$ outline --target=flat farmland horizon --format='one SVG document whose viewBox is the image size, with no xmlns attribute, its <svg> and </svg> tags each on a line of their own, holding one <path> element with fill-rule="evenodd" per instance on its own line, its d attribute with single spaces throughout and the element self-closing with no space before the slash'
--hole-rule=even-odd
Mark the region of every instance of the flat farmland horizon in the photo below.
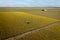
<svg viewBox="0 0 60 40">
<path fill-rule="evenodd" d="M 0 12 L 23 12 L 32 14 L 37 15 L 43 16 L 51 18 L 54 18 L 60 20 L 60 7 L 0 7 Z M 42 11 L 43 9 L 44 11 Z M 45 11 L 45 10 L 46 10 L 47 11 Z"/>
</svg>

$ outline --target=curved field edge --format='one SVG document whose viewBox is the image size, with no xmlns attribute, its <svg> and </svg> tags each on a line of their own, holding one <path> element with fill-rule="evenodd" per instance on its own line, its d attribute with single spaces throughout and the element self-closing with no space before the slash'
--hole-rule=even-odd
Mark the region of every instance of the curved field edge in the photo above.
<svg viewBox="0 0 60 40">
<path fill-rule="evenodd" d="M 60 24 L 56 25 L 55 25 L 51 27 L 44 29 L 34 33 L 32 33 L 23 37 L 19 39 L 15 39 L 18 40 L 60 40 Z"/>
<path fill-rule="evenodd" d="M 2 39 L 14 36 L 14 35 L 21 34 L 28 31 L 38 28 L 40 28 L 42 26 L 49 25 L 47 24 L 53 23 L 57 21 L 60 21 L 55 19 L 54 19 L 41 16 L 34 15 L 22 12 L 0 12 L 0 29 L 1 27 L 0 31 L 1 31 L 0 35 L 1 39 Z M 27 21 L 31 23 L 29 24 L 25 23 L 28 22 Z"/>
</svg>

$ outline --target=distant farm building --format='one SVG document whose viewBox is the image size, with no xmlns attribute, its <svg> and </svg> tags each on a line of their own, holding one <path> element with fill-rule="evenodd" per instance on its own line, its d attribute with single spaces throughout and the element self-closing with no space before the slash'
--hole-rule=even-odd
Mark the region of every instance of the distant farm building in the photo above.
<svg viewBox="0 0 60 40">
<path fill-rule="evenodd" d="M 47 9 L 43 9 L 40 11 L 47 11 Z"/>
</svg>

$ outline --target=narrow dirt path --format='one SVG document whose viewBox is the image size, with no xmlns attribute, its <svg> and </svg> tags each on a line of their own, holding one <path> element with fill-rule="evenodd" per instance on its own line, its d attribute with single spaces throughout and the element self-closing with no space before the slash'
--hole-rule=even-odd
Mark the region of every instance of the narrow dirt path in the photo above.
<svg viewBox="0 0 60 40">
<path fill-rule="evenodd" d="M 13 37 L 6 39 L 4 40 L 17 40 L 15 39 L 21 38 L 25 36 L 38 31 L 41 30 L 51 27 L 55 25 L 56 25 L 60 24 L 60 20 L 59 22 L 57 22 L 47 25 L 37 29 L 24 33 Z"/>
</svg>

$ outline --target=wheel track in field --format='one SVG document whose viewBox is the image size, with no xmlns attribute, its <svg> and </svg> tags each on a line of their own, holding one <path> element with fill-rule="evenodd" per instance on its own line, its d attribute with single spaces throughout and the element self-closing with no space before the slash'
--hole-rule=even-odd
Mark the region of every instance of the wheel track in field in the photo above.
<svg viewBox="0 0 60 40">
<path fill-rule="evenodd" d="M 56 22 L 55 22 L 42 27 L 37 29 L 26 32 L 22 34 L 18 35 L 5 39 L 6 40 L 15 40 L 19 38 L 21 38 L 25 36 L 38 31 L 41 30 L 51 27 L 55 25 L 56 25 L 60 24 L 60 21 Z"/>
</svg>

